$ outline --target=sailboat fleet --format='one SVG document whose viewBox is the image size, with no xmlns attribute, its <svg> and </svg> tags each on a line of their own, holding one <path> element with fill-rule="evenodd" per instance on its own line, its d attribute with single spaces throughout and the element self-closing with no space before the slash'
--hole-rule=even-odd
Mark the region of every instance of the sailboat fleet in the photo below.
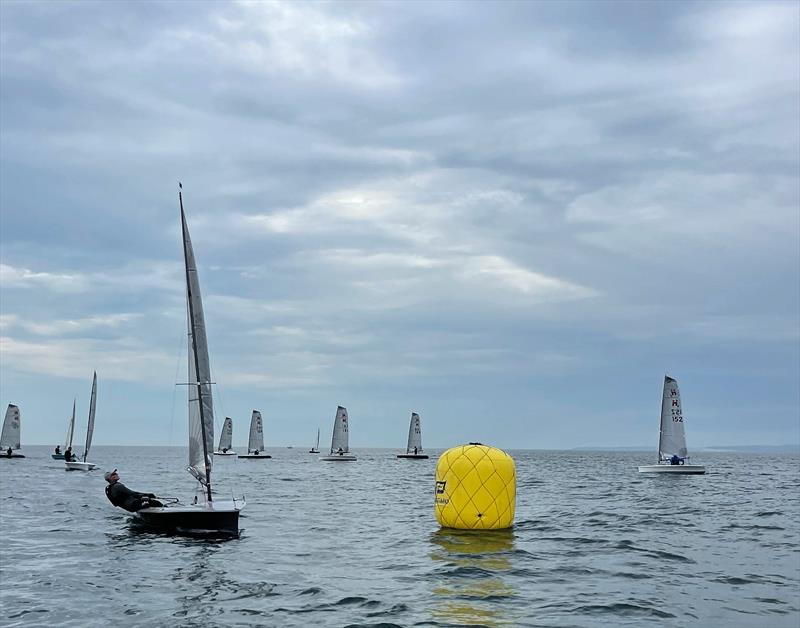
<svg viewBox="0 0 800 628">
<path fill-rule="evenodd" d="M 216 534 L 239 536 L 239 513 L 245 506 L 244 498 L 220 501 L 214 499 L 212 488 L 213 456 L 236 456 L 242 459 L 266 459 L 272 457 L 264 452 L 263 422 L 260 410 L 252 410 L 247 453 L 237 455 L 232 448 L 233 425 L 230 417 L 225 418 L 221 430 L 218 449 L 214 450 L 214 422 L 211 373 L 201 294 L 196 264 L 183 205 L 182 191 L 179 192 L 186 288 L 187 325 L 190 342 L 188 348 L 188 429 L 189 472 L 196 481 L 199 489 L 190 503 L 184 504 L 170 497 L 165 505 L 145 506 L 133 513 L 133 521 L 154 530 L 182 534 Z M 640 473 L 683 474 L 704 474 L 705 466 L 687 463 L 689 459 L 684 428 L 685 424 L 677 381 L 665 375 L 662 397 L 657 460 L 654 464 L 638 466 Z M 338 406 L 334 420 L 330 451 L 319 460 L 331 462 L 352 462 L 358 459 L 349 449 L 349 419 L 346 407 Z M 9 403 L 0 435 L 0 458 L 24 458 L 20 443 L 21 423 L 19 407 Z M 89 459 L 95 422 L 97 394 L 97 372 L 93 376 L 85 443 L 82 460 L 65 460 L 65 469 L 87 471 L 98 468 Z M 405 453 L 396 454 L 398 459 L 428 459 L 422 447 L 421 420 L 419 414 L 412 411 Z M 75 399 L 65 441 L 65 452 L 71 451 L 74 434 L 76 404 Z M 308 453 L 319 454 L 320 432 L 318 428 L 315 444 Z M 64 459 L 64 453 L 53 453 L 51 458 Z"/>
</svg>

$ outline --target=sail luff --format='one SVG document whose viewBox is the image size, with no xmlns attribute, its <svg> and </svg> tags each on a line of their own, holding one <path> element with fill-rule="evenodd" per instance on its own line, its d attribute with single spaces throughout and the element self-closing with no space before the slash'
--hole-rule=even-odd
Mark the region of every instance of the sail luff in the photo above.
<svg viewBox="0 0 800 628">
<path fill-rule="evenodd" d="M 72 447 L 74 432 L 75 419 L 76 407 L 76 399 L 74 399 L 73 404 L 73 408 L 72 415 L 70 421 L 68 425 L 68 429 L 67 436 L 65 442 L 65 450 Z"/>
<path fill-rule="evenodd" d="M 19 408 L 13 404 L 9 404 L 6 412 L 0 437 L 0 449 L 5 450 L 9 448 L 16 450 L 20 449 L 21 433 L 21 420 Z"/>
<path fill-rule="evenodd" d="M 665 375 L 662 391 L 662 399 L 659 426 L 659 438 L 657 454 L 657 461 L 662 462 L 662 456 L 665 425 L 664 426 L 665 415 L 667 384 L 668 377 Z"/>
<path fill-rule="evenodd" d="M 83 454 L 83 461 L 86 462 L 92 441 L 96 410 L 97 382 L 97 374 L 94 372 L 88 420 L 84 453 Z"/>
<path fill-rule="evenodd" d="M 191 341 L 189 345 L 189 378 L 188 395 L 189 417 L 189 472 L 206 485 L 208 501 L 212 501 L 211 484 L 211 477 L 213 441 L 213 403 L 211 391 L 211 379 L 202 302 L 196 265 L 192 246 L 182 202 L 182 194 L 179 192 L 186 277 L 187 300 Z"/>
</svg>

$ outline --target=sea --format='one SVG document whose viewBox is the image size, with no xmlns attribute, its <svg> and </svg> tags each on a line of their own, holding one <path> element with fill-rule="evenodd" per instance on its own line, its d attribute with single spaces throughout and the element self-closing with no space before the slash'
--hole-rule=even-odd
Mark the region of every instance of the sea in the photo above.
<svg viewBox="0 0 800 628">
<path fill-rule="evenodd" d="M 0 460 L 0 626 L 332 626 L 336 627 L 447 626 L 618 627 L 623 626 L 797 628 L 800 623 L 800 457 L 795 454 L 712 453 L 697 455 L 692 462 L 708 466 L 706 476 L 641 475 L 636 465 L 652 463 L 652 452 L 619 452 L 507 450 L 517 463 L 516 514 L 513 529 L 488 532 L 466 532 L 440 528 L 434 516 L 434 470 L 441 450 L 431 450 L 429 460 L 402 460 L 390 449 L 354 449 L 357 463 L 325 463 L 305 448 L 272 448 L 268 461 L 216 457 L 214 475 L 217 499 L 245 496 L 239 539 L 207 540 L 145 533 L 132 526 L 129 514 L 110 505 L 104 494 L 103 470 L 117 469 L 128 488 L 191 500 L 196 484 L 186 470 L 186 451 L 180 447 L 95 447 L 90 458 L 102 468 L 92 472 L 67 472 L 46 447 L 26 447 L 27 459 Z"/>
</svg>

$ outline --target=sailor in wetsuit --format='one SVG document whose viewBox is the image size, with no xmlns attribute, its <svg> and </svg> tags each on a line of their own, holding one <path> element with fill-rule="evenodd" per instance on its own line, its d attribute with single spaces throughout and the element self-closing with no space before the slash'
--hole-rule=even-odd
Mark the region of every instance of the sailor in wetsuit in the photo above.
<svg viewBox="0 0 800 628">
<path fill-rule="evenodd" d="M 106 473 L 104 476 L 108 484 L 105 489 L 106 496 L 113 505 L 120 507 L 130 512 L 135 512 L 143 508 L 164 506 L 163 504 L 155 499 L 155 495 L 151 493 L 143 493 L 130 490 L 123 484 L 119 482 L 119 476 L 116 469 Z"/>
</svg>

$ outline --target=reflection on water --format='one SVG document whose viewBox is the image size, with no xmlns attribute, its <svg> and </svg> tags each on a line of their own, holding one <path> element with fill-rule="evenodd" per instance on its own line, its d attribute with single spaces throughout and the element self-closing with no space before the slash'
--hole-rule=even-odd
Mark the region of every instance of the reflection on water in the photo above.
<svg viewBox="0 0 800 628">
<path fill-rule="evenodd" d="M 434 619 L 468 625 L 500 626 L 510 624 L 513 620 L 505 603 L 515 598 L 516 591 L 504 576 L 512 567 L 511 560 L 515 547 L 515 537 L 512 529 L 485 531 L 441 529 L 432 534 L 430 540 L 433 547 L 430 556 L 436 567 L 433 574 L 435 585 L 432 590 L 438 602 L 432 611 Z"/>
</svg>

